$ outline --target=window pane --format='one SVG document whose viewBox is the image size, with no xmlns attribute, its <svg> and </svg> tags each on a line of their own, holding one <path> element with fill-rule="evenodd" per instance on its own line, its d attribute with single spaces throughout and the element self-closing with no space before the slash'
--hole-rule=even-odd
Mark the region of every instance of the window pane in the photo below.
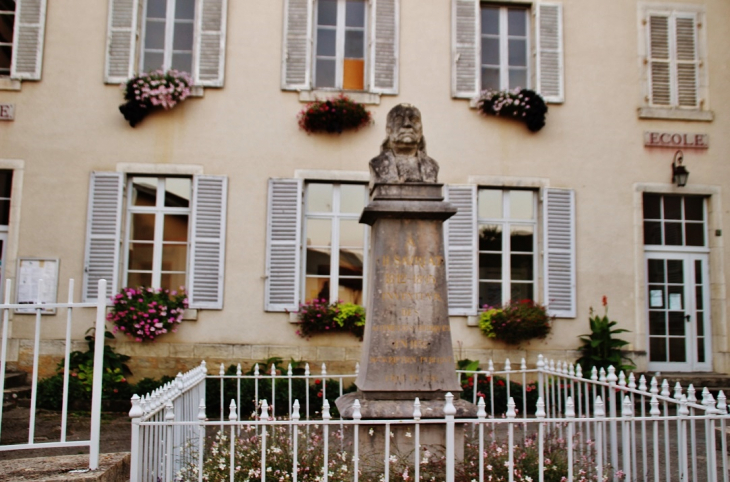
<svg viewBox="0 0 730 482">
<path fill-rule="evenodd" d="M 0 198 L 10 198 L 11 194 L 13 170 L 0 170 Z"/>
<path fill-rule="evenodd" d="M 307 186 L 307 212 L 311 213 L 316 212 L 332 212 L 332 208 L 333 186 L 330 184 L 320 184 L 314 183 Z"/>
<path fill-rule="evenodd" d="M 664 196 L 664 219 L 672 219 L 677 220 L 681 219 L 681 202 L 682 198 L 679 196 Z"/>
<path fill-rule="evenodd" d="M 704 199 L 700 197 L 694 196 L 689 196 L 684 198 L 685 202 L 685 219 L 695 221 L 704 221 L 704 210 L 703 212 Z"/>
<path fill-rule="evenodd" d="M 651 283 L 665 283 L 664 268 L 664 260 L 652 259 L 648 259 L 648 281 Z"/>
<path fill-rule="evenodd" d="M 12 43 L 14 23 L 15 15 L 9 14 L 0 15 L 0 42 L 8 43 Z M 4 10 L 3 6 L 0 4 L 0 10 Z"/>
<path fill-rule="evenodd" d="M 15 0 L 0 0 L 0 11 L 9 11 L 14 12 L 15 10 Z"/>
<path fill-rule="evenodd" d="M 188 178 L 167 178 L 165 181 L 165 207 L 178 207 L 187 208 L 190 204 L 191 190 L 192 180 Z"/>
<path fill-rule="evenodd" d="M 704 235 L 704 224 L 696 223 L 685 223 L 685 232 L 686 246 L 705 246 Z"/>
<path fill-rule="evenodd" d="M 666 338 L 656 338 L 652 337 L 650 340 L 650 361 L 660 362 L 667 361 Z"/>
<path fill-rule="evenodd" d="M 644 219 L 661 219 L 660 206 L 661 196 L 654 194 L 649 194 L 645 193 L 643 196 L 643 205 Z"/>
<path fill-rule="evenodd" d="M 330 298 L 329 293 L 329 278 L 311 278 L 307 277 L 305 284 L 305 300 L 308 302 L 314 299 L 323 299 L 328 302 Z"/>
<path fill-rule="evenodd" d="M 489 68 L 482 68 L 482 84 L 481 86 L 483 90 L 500 90 L 500 76 L 499 69 Z"/>
<path fill-rule="evenodd" d="M 364 27 L 365 21 L 365 2 L 361 0 L 348 0 L 346 6 L 346 26 L 351 27 Z"/>
<path fill-rule="evenodd" d="M 1 75 L 9 75 L 10 71 L 11 58 L 12 54 L 12 48 L 9 46 L 0 46 L 0 70 L 3 74 Z"/>
<path fill-rule="evenodd" d="M 0 200 L 0 225 L 9 225 L 10 201 L 8 200 Z"/>
<path fill-rule="evenodd" d="M 364 31 L 354 30 L 349 30 L 345 32 L 345 58 L 360 59 L 364 58 Z"/>
<path fill-rule="evenodd" d="M 661 222 L 650 221 L 646 221 L 644 224 L 644 244 L 649 245 L 662 245 L 662 229 Z"/>
<path fill-rule="evenodd" d="M 147 240 L 151 241 L 154 239 L 155 223 L 155 214 L 132 213 L 132 219 L 130 236 L 130 240 Z"/>
<path fill-rule="evenodd" d="M 697 332 L 698 336 L 704 336 L 704 317 L 703 313 L 700 311 L 696 313 L 696 320 Z"/>
<path fill-rule="evenodd" d="M 670 223 L 668 222 L 664 224 L 664 233 L 665 245 L 683 245 L 682 234 L 682 223 Z"/>
<path fill-rule="evenodd" d="M 533 266 L 533 255 L 511 255 L 511 279 L 514 280 L 530 281 L 534 279 Z"/>
<path fill-rule="evenodd" d="M 500 58 L 499 39 L 490 37 L 482 37 L 482 51 L 481 56 L 482 60 L 482 64 L 485 64 L 498 66 L 500 63 Z"/>
<path fill-rule="evenodd" d="M 346 303 L 363 304 L 362 295 L 362 286 L 363 284 L 362 279 L 341 279 L 338 289 L 338 299 Z"/>
<path fill-rule="evenodd" d="M 489 7 L 487 8 L 481 8 L 481 29 L 483 34 L 499 34 L 499 8 L 494 8 Z"/>
<path fill-rule="evenodd" d="M 195 0 L 177 0 L 175 10 L 175 19 L 186 19 L 193 20 L 195 13 Z"/>
<path fill-rule="evenodd" d="M 508 42 L 508 49 L 509 53 L 508 57 L 510 66 L 516 66 L 527 67 L 527 44 L 526 40 L 522 39 L 510 39 Z"/>
<path fill-rule="evenodd" d="M 157 53 L 149 52 L 145 51 L 144 56 L 144 63 L 143 68 L 144 72 L 152 72 L 163 68 L 164 59 L 164 55 L 161 53 Z"/>
<path fill-rule="evenodd" d="M 697 351 L 698 349 L 697 356 L 698 360 L 697 361 L 701 363 L 705 362 L 705 359 L 704 338 L 698 338 L 697 341 Z"/>
<path fill-rule="evenodd" d="M 501 283 L 479 283 L 479 305 L 482 306 L 487 305 L 497 307 L 502 305 L 502 287 Z"/>
<path fill-rule="evenodd" d="M 527 73 L 526 69 L 520 68 L 516 69 L 512 68 L 509 71 L 509 89 L 523 88 L 527 87 Z"/>
<path fill-rule="evenodd" d="M 153 260 L 153 245 L 149 243 L 130 243 L 129 254 L 129 270 L 152 270 Z"/>
<path fill-rule="evenodd" d="M 316 74 L 316 82 L 315 80 L 316 87 L 335 87 L 335 79 L 336 67 L 335 60 L 323 59 L 317 59 Z"/>
<path fill-rule="evenodd" d="M 306 263 L 306 274 L 311 275 L 322 275 L 327 276 L 330 274 L 331 258 L 331 251 L 328 249 L 324 249 L 308 248 L 306 254 L 307 258 Z"/>
<path fill-rule="evenodd" d="M 478 217 L 482 218 L 499 219 L 503 218 L 503 211 L 502 204 L 503 194 L 502 190 L 486 189 L 479 190 L 478 203 Z"/>
<path fill-rule="evenodd" d="M 151 281 L 152 277 L 152 273 L 143 273 L 129 272 L 128 274 L 127 287 L 150 287 L 152 283 Z"/>
<path fill-rule="evenodd" d="M 531 220 L 534 218 L 533 193 L 532 191 L 518 191 L 514 190 L 510 192 L 510 219 L 516 219 Z"/>
<path fill-rule="evenodd" d="M 336 54 L 336 30 L 327 28 L 319 28 L 317 35 L 317 56 L 329 56 L 334 57 Z"/>
<path fill-rule="evenodd" d="M 686 362 L 686 342 L 685 338 L 669 338 L 669 362 Z"/>
<path fill-rule="evenodd" d="M 192 50 L 193 46 L 193 30 L 194 26 L 192 22 L 175 22 L 174 31 L 173 50 Z"/>
<path fill-rule="evenodd" d="M 667 282 L 674 284 L 682 284 L 684 281 L 683 266 L 683 262 L 680 260 L 667 260 Z"/>
<path fill-rule="evenodd" d="M 354 276 L 363 277 L 363 249 L 340 249 L 339 270 L 339 276 Z"/>
<path fill-rule="evenodd" d="M 673 312 L 669 311 L 668 314 L 668 331 L 669 335 L 678 336 L 685 336 L 685 316 L 683 312 Z"/>
<path fill-rule="evenodd" d="M 132 205 L 137 206 L 155 206 L 156 202 L 157 184 L 157 178 L 136 177 L 132 179 L 132 185 L 133 191 L 132 196 Z"/>
<path fill-rule="evenodd" d="M 340 247 L 362 247 L 364 244 L 364 230 L 365 226 L 356 220 L 340 220 Z"/>
<path fill-rule="evenodd" d="M 533 285 L 531 284 L 512 283 L 511 288 L 511 300 L 533 300 Z"/>
<path fill-rule="evenodd" d="M 695 283 L 700 286 L 703 282 L 702 269 L 702 262 L 699 260 L 695 260 Z"/>
<path fill-rule="evenodd" d="M 479 253 L 479 280 L 502 280 L 502 254 L 491 254 Z"/>
<path fill-rule="evenodd" d="M 666 305 L 665 287 L 661 285 L 649 285 L 650 308 L 655 309 L 660 309 L 665 307 Z"/>
<path fill-rule="evenodd" d="M 186 273 L 161 273 L 161 289 L 177 290 L 185 287 L 186 279 Z"/>
<path fill-rule="evenodd" d="M 649 331 L 650 335 L 666 335 L 666 313 L 663 311 L 650 311 L 649 316 L 649 320 L 650 324 Z"/>
<path fill-rule="evenodd" d="M 147 17 L 162 18 L 166 18 L 166 12 L 167 0 L 147 0 Z"/>
<path fill-rule="evenodd" d="M 331 221 L 327 219 L 307 219 L 307 239 L 306 246 L 321 246 L 323 247 L 331 245 Z"/>
<path fill-rule="evenodd" d="M 366 187 L 363 185 L 345 184 L 340 186 L 340 213 L 361 213 L 365 205 L 365 199 Z"/>
<path fill-rule="evenodd" d="M 515 251 L 522 252 L 533 252 L 533 240 L 534 228 L 531 226 L 511 226 L 510 251 L 515 252 Z"/>
<path fill-rule="evenodd" d="M 170 241 L 187 242 L 188 238 L 188 214 L 168 214 L 164 216 L 163 241 Z"/>
<path fill-rule="evenodd" d="M 165 21 L 147 20 L 145 34 L 145 49 L 164 49 L 165 45 Z"/>
<path fill-rule="evenodd" d="M 171 68 L 183 72 L 192 72 L 192 53 L 173 53 L 172 59 Z"/>
<path fill-rule="evenodd" d="M 318 25 L 326 25 L 335 26 L 337 22 L 337 0 L 320 0 L 318 3 Z"/>
<path fill-rule="evenodd" d="M 527 10 L 523 9 L 508 9 L 508 35 L 513 36 L 526 36 L 527 32 Z"/>
<path fill-rule="evenodd" d="M 479 251 L 502 251 L 502 226 L 498 225 L 483 225 L 479 227 Z"/>
<path fill-rule="evenodd" d="M 360 59 L 344 58 L 343 63 L 342 88 L 346 90 L 364 90 L 364 60 Z"/>
<path fill-rule="evenodd" d="M 185 272 L 187 265 L 187 245 L 184 244 L 180 245 L 174 245 L 167 244 L 163 245 L 162 260 L 162 271 L 176 271 Z"/>
</svg>

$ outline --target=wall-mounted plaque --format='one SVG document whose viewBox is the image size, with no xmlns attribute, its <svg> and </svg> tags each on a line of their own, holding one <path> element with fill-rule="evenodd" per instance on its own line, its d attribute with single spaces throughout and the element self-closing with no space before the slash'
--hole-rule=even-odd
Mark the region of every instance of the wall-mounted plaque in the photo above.
<svg viewBox="0 0 730 482">
<path fill-rule="evenodd" d="M 709 134 L 683 133 L 659 132 L 649 131 L 644 133 L 644 143 L 645 147 L 664 147 L 678 149 L 709 149 Z"/>
<path fill-rule="evenodd" d="M 59 269 L 59 259 L 47 258 L 19 258 L 18 265 L 16 300 L 18 304 L 46 303 L 57 303 L 57 298 L 58 277 Z M 15 309 L 16 313 L 34 313 L 37 311 L 31 308 L 25 309 Z M 56 309 L 54 308 L 42 309 L 42 314 L 56 314 Z"/>
</svg>

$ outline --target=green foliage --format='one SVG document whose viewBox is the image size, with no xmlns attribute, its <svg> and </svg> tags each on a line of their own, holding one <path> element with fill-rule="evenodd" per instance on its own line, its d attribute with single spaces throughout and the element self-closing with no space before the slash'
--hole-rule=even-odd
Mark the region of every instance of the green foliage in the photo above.
<svg viewBox="0 0 730 482">
<path fill-rule="evenodd" d="M 550 333 L 552 318 L 548 316 L 546 308 L 532 300 L 511 301 L 501 309 L 488 306 L 484 306 L 484 311 L 480 314 L 479 326 L 482 332 L 488 337 L 513 345 L 535 338 L 543 339 Z"/>
<path fill-rule="evenodd" d="M 461 384 L 462 388 L 461 398 L 468 401 L 473 401 L 474 391 L 477 390 L 477 398 L 484 397 L 487 413 L 491 414 L 493 412 L 495 416 L 505 414 L 507 410 L 507 379 L 500 376 L 487 376 L 480 374 L 476 378 L 476 387 L 474 382 L 475 374 L 462 374 Z M 522 411 L 524 404 L 523 387 L 520 383 L 510 380 L 509 385 L 510 391 L 509 395 L 515 400 L 516 408 Z M 534 413 L 538 397 L 538 391 L 536 383 L 528 383 L 524 390 L 527 397 L 527 408 L 529 413 Z M 479 361 L 465 359 L 457 361 L 458 370 L 480 372 Z M 491 406 L 492 397 L 494 401 L 494 410 Z"/>
<path fill-rule="evenodd" d="M 594 366 L 598 369 L 607 369 L 611 365 L 618 371 L 627 371 L 635 369 L 632 360 L 626 357 L 621 349 L 630 343 L 614 337 L 619 334 L 630 330 L 615 328 L 618 322 L 609 320 L 607 313 L 607 302 L 604 296 L 603 303 L 605 311 L 603 316 L 595 315 L 591 307 L 589 320 L 591 333 L 582 335 L 579 338 L 582 344 L 580 348 L 581 356 L 577 361 L 587 374 Z"/>
<path fill-rule="evenodd" d="M 299 127 L 309 133 L 325 132 L 330 133 L 340 133 L 344 130 L 353 129 L 358 129 L 371 123 L 371 114 L 363 105 L 352 100 L 343 94 L 328 100 L 309 103 L 298 115 Z"/>
<path fill-rule="evenodd" d="M 350 332 L 361 340 L 364 336 L 365 318 L 365 309 L 357 304 L 336 302 L 329 305 L 326 299 L 314 299 L 310 302 L 300 304 L 298 315 L 299 324 L 296 334 L 304 338 L 309 338 L 313 335 L 319 333 Z"/>
</svg>

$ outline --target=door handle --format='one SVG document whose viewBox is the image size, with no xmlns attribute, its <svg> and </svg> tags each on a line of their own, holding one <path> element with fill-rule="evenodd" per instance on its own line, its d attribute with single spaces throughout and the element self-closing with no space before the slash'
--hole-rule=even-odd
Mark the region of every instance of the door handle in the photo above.
<svg viewBox="0 0 730 482">
<path fill-rule="evenodd" d="M 688 324 L 689 323 L 691 319 L 691 315 L 690 314 L 686 314 L 685 316 L 685 320 Z"/>
</svg>

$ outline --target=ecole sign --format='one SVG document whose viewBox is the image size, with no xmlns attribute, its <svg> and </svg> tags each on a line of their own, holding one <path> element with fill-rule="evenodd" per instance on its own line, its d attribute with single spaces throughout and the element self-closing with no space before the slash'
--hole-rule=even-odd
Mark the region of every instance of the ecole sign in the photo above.
<svg viewBox="0 0 730 482">
<path fill-rule="evenodd" d="M 0 120 L 9 121 L 14 120 L 14 111 L 15 107 L 14 104 L 0 104 Z"/>
<path fill-rule="evenodd" d="M 709 135 L 705 134 L 683 133 L 651 132 L 645 132 L 644 137 L 645 147 L 687 148 L 708 149 L 709 145 Z"/>
</svg>

